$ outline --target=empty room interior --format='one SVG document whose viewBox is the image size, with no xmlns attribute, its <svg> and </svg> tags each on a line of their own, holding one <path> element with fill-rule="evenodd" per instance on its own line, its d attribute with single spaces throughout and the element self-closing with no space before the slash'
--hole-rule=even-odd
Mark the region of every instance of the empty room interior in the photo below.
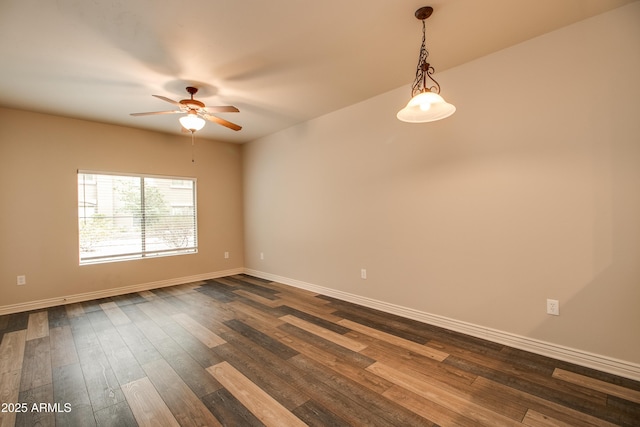
<svg viewBox="0 0 640 427">
<path fill-rule="evenodd" d="M 108 2 L 3 0 L 0 11 L 0 426 L 175 426 L 364 426 L 552 426 L 640 426 L 640 1 L 634 0 L 400 0 L 147 1 Z"/>
</svg>

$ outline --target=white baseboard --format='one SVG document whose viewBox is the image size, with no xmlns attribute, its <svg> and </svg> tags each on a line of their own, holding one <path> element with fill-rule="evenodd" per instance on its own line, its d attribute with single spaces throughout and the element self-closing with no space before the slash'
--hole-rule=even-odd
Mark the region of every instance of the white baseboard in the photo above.
<svg viewBox="0 0 640 427">
<path fill-rule="evenodd" d="M 106 289 L 103 290 L 71 295 L 16 304 L 0 306 L 0 315 L 41 309 L 59 305 L 68 304 L 109 297 L 147 290 L 171 286 L 234 275 L 244 273 L 244 268 L 233 269 L 207 273 L 184 277 L 169 279 L 122 287 Z"/>
<path fill-rule="evenodd" d="M 250 269 L 244 269 L 245 274 L 277 282 L 364 306 L 465 334 L 545 356 L 635 380 L 640 382 L 640 365 L 633 363 L 593 353 L 522 336 L 453 319 L 420 311 L 413 309 L 316 285 L 298 280 Z"/>
</svg>

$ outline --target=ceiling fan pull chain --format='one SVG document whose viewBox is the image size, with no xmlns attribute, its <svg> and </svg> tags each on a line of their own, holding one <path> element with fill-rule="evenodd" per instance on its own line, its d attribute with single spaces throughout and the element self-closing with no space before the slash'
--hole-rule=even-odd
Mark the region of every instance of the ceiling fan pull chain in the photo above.
<svg viewBox="0 0 640 427">
<path fill-rule="evenodd" d="M 195 163 L 194 156 L 194 152 L 195 148 L 194 143 L 194 132 L 195 131 L 191 130 L 192 148 L 192 163 Z"/>
</svg>

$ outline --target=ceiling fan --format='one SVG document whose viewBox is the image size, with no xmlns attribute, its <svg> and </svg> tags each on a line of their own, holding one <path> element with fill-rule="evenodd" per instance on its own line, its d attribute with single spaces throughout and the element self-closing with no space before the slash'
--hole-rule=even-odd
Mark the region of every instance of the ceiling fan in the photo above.
<svg viewBox="0 0 640 427">
<path fill-rule="evenodd" d="M 159 95 L 151 95 L 157 98 L 170 103 L 178 107 L 178 110 L 151 112 L 131 113 L 132 116 L 139 116 L 169 114 L 188 114 L 180 118 L 183 128 L 193 133 L 203 127 L 206 120 L 219 124 L 235 131 L 239 131 L 242 127 L 238 125 L 211 114 L 212 113 L 235 112 L 240 112 L 235 106 L 220 106 L 206 107 L 204 103 L 193 98 L 194 95 L 198 92 L 198 88 L 189 86 L 185 89 L 190 95 L 190 99 L 185 99 L 178 101 Z"/>
</svg>

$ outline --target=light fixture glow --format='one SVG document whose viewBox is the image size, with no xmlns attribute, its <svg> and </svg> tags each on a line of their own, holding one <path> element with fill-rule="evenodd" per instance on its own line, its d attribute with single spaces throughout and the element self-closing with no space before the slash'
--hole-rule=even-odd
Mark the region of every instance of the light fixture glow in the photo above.
<svg viewBox="0 0 640 427">
<path fill-rule="evenodd" d="M 455 106 L 445 101 L 440 94 L 440 85 L 431 75 L 436 71 L 427 61 L 429 53 L 426 47 L 426 37 L 425 20 L 433 13 L 433 8 L 427 6 L 419 9 L 415 12 L 416 18 L 422 20 L 423 34 L 415 81 L 412 86 L 412 97 L 405 107 L 397 113 L 397 118 L 402 121 L 412 123 L 424 123 L 439 120 L 447 117 L 453 114 L 456 110 Z M 432 86 L 427 86 L 427 77 L 436 85 Z"/>
<path fill-rule="evenodd" d="M 205 124 L 205 120 L 201 118 L 194 112 L 189 112 L 186 116 L 180 117 L 179 120 L 182 126 L 186 129 L 192 132 L 198 131 L 203 128 Z"/>
<path fill-rule="evenodd" d="M 446 102 L 439 94 L 432 92 L 422 92 L 412 98 L 405 107 L 397 113 L 397 118 L 402 121 L 412 123 L 421 123 L 439 120 L 447 117 L 453 114 L 456 110 L 455 106 Z"/>
</svg>

